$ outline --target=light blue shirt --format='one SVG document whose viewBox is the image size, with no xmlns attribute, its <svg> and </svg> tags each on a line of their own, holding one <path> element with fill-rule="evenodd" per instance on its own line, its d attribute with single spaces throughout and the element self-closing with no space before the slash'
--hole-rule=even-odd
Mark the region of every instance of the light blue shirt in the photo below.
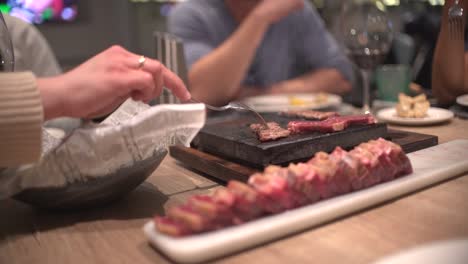
<svg viewBox="0 0 468 264">
<path fill-rule="evenodd" d="M 263 87 L 282 81 L 294 78 L 314 70 L 326 68 L 334 68 L 341 72 L 346 79 L 352 81 L 352 68 L 351 64 L 332 36 L 326 29 L 323 22 L 313 6 L 305 0 L 305 8 L 292 14 L 271 26 L 266 33 L 263 40 L 258 49 L 243 84 Z M 189 67 L 219 46 L 235 31 L 238 25 L 227 8 L 223 0 L 190 0 L 177 5 L 171 12 L 169 18 L 169 31 L 179 37 L 184 43 L 184 49 L 187 63 Z"/>
</svg>

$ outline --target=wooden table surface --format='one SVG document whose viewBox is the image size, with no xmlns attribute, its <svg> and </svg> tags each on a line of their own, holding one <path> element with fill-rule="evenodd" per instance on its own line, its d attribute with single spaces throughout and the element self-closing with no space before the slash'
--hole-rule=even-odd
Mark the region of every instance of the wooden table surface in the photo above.
<svg viewBox="0 0 468 264">
<path fill-rule="evenodd" d="M 144 223 L 151 219 L 153 215 L 163 213 L 164 208 L 185 200 L 188 196 L 198 193 L 209 193 L 220 185 L 193 172 L 168 156 L 162 164 L 146 182 L 123 199 L 106 207 L 92 210 L 65 213 L 41 211 L 19 202 L 12 200 L 0 201 L 0 263 L 142 263 L 172 263 L 168 259 L 150 247 L 141 230 Z M 468 238 L 468 174 L 405 197 L 323 225 L 216 261 L 218 263 L 368 263 L 390 254 L 416 246 L 435 241 L 459 238 Z M 391 127 L 439 136 L 439 143 L 461 138 L 468 139 L 468 120 L 454 119 L 450 124 L 424 127 Z"/>
</svg>

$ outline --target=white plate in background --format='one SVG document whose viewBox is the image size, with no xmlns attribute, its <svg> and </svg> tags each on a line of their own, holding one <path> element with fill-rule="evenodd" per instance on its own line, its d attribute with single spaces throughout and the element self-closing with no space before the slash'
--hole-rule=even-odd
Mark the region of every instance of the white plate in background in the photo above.
<svg viewBox="0 0 468 264">
<path fill-rule="evenodd" d="M 464 264 L 468 263 L 468 239 L 461 239 L 459 240 L 452 240 L 437 242 L 416 247 L 384 258 L 374 263 L 375 264 L 406 264 L 411 263 L 438 264 L 442 263 L 459 264 Z"/>
<path fill-rule="evenodd" d="M 277 112 L 291 110 L 303 110 L 310 109 L 317 110 L 339 106 L 342 102 L 342 98 L 337 95 L 325 93 L 298 93 L 296 94 L 265 95 L 260 96 L 250 97 L 243 100 L 243 102 L 258 112 Z"/>
<path fill-rule="evenodd" d="M 460 96 L 456 98 L 457 105 L 458 104 L 462 106 L 467 107 L 468 107 L 468 94 L 466 94 L 461 96 Z"/>
<path fill-rule="evenodd" d="M 451 120 L 454 116 L 454 113 L 448 110 L 434 107 L 430 107 L 427 112 L 427 116 L 422 118 L 413 118 L 399 117 L 396 112 L 396 108 L 392 107 L 391 108 L 387 108 L 380 110 L 377 114 L 377 118 L 382 121 L 394 124 L 405 125 L 425 125 L 436 124 Z"/>
</svg>

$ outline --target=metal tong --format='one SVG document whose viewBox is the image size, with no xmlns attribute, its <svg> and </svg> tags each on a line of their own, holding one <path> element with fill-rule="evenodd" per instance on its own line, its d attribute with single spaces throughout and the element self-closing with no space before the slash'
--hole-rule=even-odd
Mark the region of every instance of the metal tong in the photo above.
<svg viewBox="0 0 468 264">
<path fill-rule="evenodd" d="M 267 122 L 265 120 L 259 113 L 250 107 L 243 103 L 236 101 L 232 102 L 231 102 L 226 105 L 218 107 L 216 106 L 209 105 L 204 103 L 207 109 L 209 109 L 215 111 L 225 111 L 231 109 L 241 111 L 249 111 L 255 115 L 262 125 L 266 128 L 268 128 Z M 193 98 L 188 102 L 201 103 L 203 103 Z"/>
</svg>

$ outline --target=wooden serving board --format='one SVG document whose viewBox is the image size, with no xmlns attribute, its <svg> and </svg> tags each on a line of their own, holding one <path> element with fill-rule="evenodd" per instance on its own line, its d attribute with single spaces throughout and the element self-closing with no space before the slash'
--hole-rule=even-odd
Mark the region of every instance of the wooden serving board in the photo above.
<svg viewBox="0 0 468 264">
<path fill-rule="evenodd" d="M 225 182 L 232 180 L 247 181 L 249 176 L 255 172 L 259 171 L 262 169 L 241 164 L 231 160 L 193 148 L 189 148 L 180 146 L 174 146 L 170 148 L 170 155 L 177 160 L 190 167 L 198 171 Z M 393 130 L 389 129 L 386 138 L 400 145 L 406 153 L 408 153 L 434 146 L 438 144 L 438 137 L 436 136 L 411 132 L 398 130 Z"/>
</svg>

